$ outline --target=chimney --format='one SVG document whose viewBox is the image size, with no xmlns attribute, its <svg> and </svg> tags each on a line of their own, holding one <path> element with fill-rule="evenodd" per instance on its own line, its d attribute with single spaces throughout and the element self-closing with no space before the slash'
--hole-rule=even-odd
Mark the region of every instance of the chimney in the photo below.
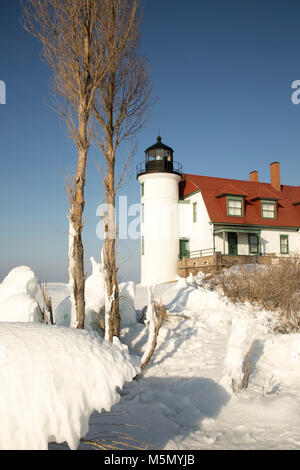
<svg viewBox="0 0 300 470">
<path fill-rule="evenodd" d="M 256 171 L 252 171 L 250 174 L 250 181 L 253 182 L 258 182 L 258 172 Z"/>
<path fill-rule="evenodd" d="M 270 164 L 271 180 L 271 186 L 277 191 L 281 191 L 280 172 L 280 166 L 279 162 L 273 162 L 274 163 Z"/>
</svg>

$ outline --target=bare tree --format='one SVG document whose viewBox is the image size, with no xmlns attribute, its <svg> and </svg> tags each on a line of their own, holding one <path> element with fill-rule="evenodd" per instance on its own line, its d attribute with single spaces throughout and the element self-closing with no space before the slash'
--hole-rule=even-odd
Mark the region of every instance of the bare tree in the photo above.
<svg viewBox="0 0 300 470">
<path fill-rule="evenodd" d="M 159 332 L 162 325 L 167 315 L 166 306 L 162 304 L 162 302 L 159 303 L 154 301 L 155 286 L 148 286 L 148 299 L 147 314 L 146 323 L 149 329 L 149 335 L 145 351 L 141 360 L 141 370 L 143 370 L 150 361 L 155 350 L 156 349 Z"/>
<path fill-rule="evenodd" d="M 82 242 L 83 214 L 85 203 L 84 191 L 86 179 L 87 159 L 91 138 L 89 130 L 89 119 L 96 92 L 107 75 L 110 69 L 123 55 L 124 44 L 127 44 L 127 35 L 115 34 L 111 42 L 109 51 L 102 31 L 111 28 L 106 23 L 105 13 L 109 2 L 97 0 L 23 0 L 23 24 L 26 30 L 41 41 L 43 49 L 43 57 L 52 71 L 52 90 L 55 101 L 55 108 L 66 123 L 70 135 L 76 146 L 78 158 L 76 174 L 69 188 L 71 203 L 69 214 L 70 230 L 70 243 L 69 272 L 73 295 L 72 325 L 80 328 L 84 328 L 85 303 L 84 251 Z M 123 21 L 122 25 L 128 33 Z"/>
<path fill-rule="evenodd" d="M 148 118 L 148 112 L 153 103 L 152 96 L 152 87 L 150 81 L 150 72 L 145 58 L 140 55 L 138 50 L 140 37 L 141 10 L 138 0 L 103 0 L 103 22 L 102 37 L 105 44 L 105 49 L 108 57 L 114 56 L 115 41 L 120 41 L 123 45 L 119 55 L 119 60 L 114 62 L 105 78 L 101 83 L 97 92 L 93 108 L 96 124 L 95 139 L 103 154 L 106 166 L 103 176 L 106 200 L 108 210 L 105 218 L 103 259 L 106 282 L 106 339 L 112 341 L 114 336 L 119 336 L 120 319 L 119 312 L 119 297 L 116 260 L 116 224 L 115 220 L 116 194 L 125 176 L 134 152 L 129 152 L 123 164 L 123 169 L 118 179 L 116 175 L 117 152 L 124 141 L 133 139 L 145 124 Z"/>
<path fill-rule="evenodd" d="M 51 296 L 48 294 L 48 290 L 47 281 L 39 283 L 44 306 L 43 307 L 43 308 L 40 307 L 44 323 L 54 325 L 55 323 L 53 311 L 52 300 Z M 49 312 L 47 317 L 45 311 Z"/>
</svg>

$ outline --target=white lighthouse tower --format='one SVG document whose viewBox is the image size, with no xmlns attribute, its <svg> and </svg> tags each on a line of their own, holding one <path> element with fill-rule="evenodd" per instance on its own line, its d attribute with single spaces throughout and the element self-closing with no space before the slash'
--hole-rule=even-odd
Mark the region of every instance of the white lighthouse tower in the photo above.
<svg viewBox="0 0 300 470">
<path fill-rule="evenodd" d="M 137 178 L 141 186 L 141 285 L 154 285 L 175 280 L 177 276 L 177 263 L 179 251 L 179 183 L 182 177 L 182 165 L 173 161 L 173 149 L 163 144 L 159 136 L 156 143 L 145 151 L 145 161 L 137 166 Z"/>
</svg>

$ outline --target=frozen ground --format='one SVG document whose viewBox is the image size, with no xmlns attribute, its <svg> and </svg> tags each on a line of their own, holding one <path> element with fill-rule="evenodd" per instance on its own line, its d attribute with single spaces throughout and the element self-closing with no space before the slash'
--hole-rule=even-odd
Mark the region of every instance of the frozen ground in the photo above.
<svg viewBox="0 0 300 470">
<path fill-rule="evenodd" d="M 253 309 L 250 305 L 234 305 L 214 291 L 195 285 L 191 280 L 160 286 L 156 290 L 156 299 L 168 305 L 168 321 L 161 329 L 158 346 L 152 360 L 141 375 L 123 389 L 120 402 L 108 413 L 94 413 L 90 420 L 90 429 L 85 441 L 96 440 L 100 448 L 192 450 L 199 449 L 300 449 L 300 334 L 284 335 L 275 335 L 269 332 L 269 326 L 275 314 Z M 144 325 L 137 323 L 122 329 L 122 342 L 128 345 L 131 356 L 135 361 L 143 354 L 147 337 L 147 331 Z M 139 316 L 147 301 L 146 288 L 136 286 L 135 305 Z M 237 389 L 245 374 L 245 357 L 251 347 L 249 358 L 250 375 L 248 388 L 232 392 L 232 382 Z M 62 300 L 65 286 L 57 284 L 49 286 L 53 297 Z M 49 449 L 65 449 L 66 445 L 53 445 Z M 91 444 L 81 443 L 79 449 L 91 448 Z"/>
</svg>

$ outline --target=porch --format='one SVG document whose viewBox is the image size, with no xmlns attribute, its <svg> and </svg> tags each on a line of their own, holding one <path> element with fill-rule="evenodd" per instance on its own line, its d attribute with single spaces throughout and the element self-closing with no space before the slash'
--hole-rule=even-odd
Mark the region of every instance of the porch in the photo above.
<svg viewBox="0 0 300 470">
<path fill-rule="evenodd" d="M 234 265 L 253 264 L 258 264 L 269 265 L 273 264 L 277 254 L 274 254 L 235 255 L 223 254 L 213 248 L 212 249 L 202 250 L 195 252 L 190 252 L 189 257 L 184 257 L 178 260 L 177 268 L 177 272 L 180 277 L 186 277 L 190 274 L 195 275 L 199 272 L 209 273 L 223 270 L 224 268 L 228 268 Z"/>
<path fill-rule="evenodd" d="M 254 227 L 217 226 L 214 229 L 213 235 L 214 239 L 214 248 L 223 253 L 223 255 L 238 256 L 242 255 L 245 256 L 261 255 L 262 249 L 261 230 Z"/>
</svg>

